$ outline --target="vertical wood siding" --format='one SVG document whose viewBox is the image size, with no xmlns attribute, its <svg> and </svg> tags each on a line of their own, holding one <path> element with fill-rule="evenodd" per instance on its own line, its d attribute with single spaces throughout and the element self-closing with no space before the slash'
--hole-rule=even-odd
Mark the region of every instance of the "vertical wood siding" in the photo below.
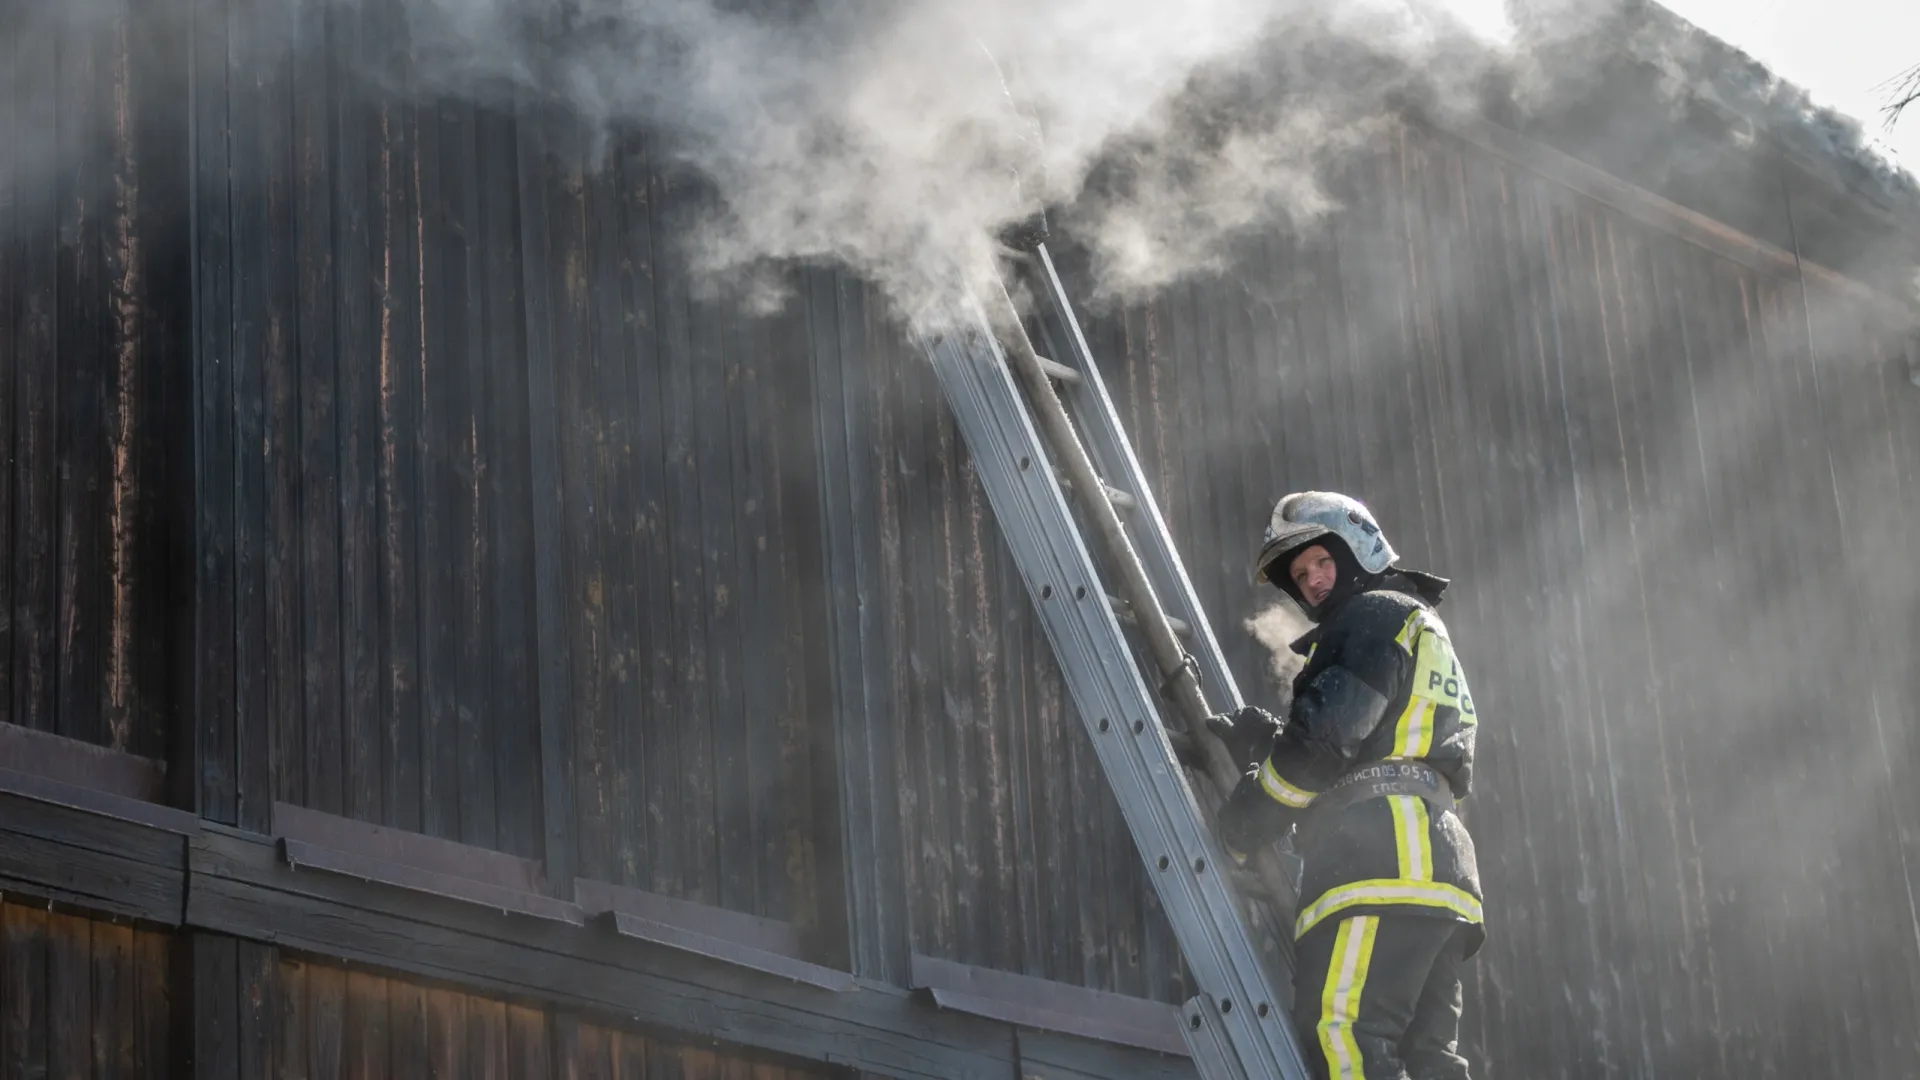
<svg viewBox="0 0 1920 1080">
<path fill-rule="evenodd" d="M 0 119 L 15 143 L 49 140 L 69 166 L 47 177 L 0 158 L 0 706 L 6 720 L 160 757 L 173 721 L 194 734 L 203 814 L 260 830 L 272 799 L 538 858 L 587 876 L 800 923 L 864 974 L 902 982 L 909 951 L 1172 1001 L 1185 995 L 1182 967 L 935 384 L 872 289 L 828 269 L 795 269 L 786 307 L 754 315 L 697 288 L 685 248 L 710 195 L 633 132 L 597 143 L 548 118 L 421 95 L 382 6 L 196 0 L 191 65 L 141 59 L 136 30 L 11 41 Z M 1862 300 L 1715 254 L 1449 137 L 1408 129 L 1350 167 L 1324 227 L 1246 240 L 1229 270 L 1130 305 L 1088 305 L 1088 330 L 1196 583 L 1250 697 L 1281 703 L 1244 623 L 1271 600 L 1245 584 L 1245 559 L 1275 497 L 1302 487 L 1348 490 L 1373 504 L 1406 561 L 1457 580 L 1446 609 L 1486 722 L 1471 822 L 1487 889 L 1491 940 L 1471 973 L 1470 1049 L 1487 1076 L 1910 1074 L 1920 987 L 1913 764 L 1920 403 L 1910 339 Z M 257 945 L 204 956 L 276 991 L 275 1034 L 232 1030 L 234 1061 L 353 1075 L 487 1068 L 531 1075 L 765 1071 L 473 997 L 292 961 Z M 140 933 L 5 907 L 5 1062 L 105 1051 L 45 1017 L 101 1008 L 99 967 L 143 971 Z M 230 980 L 212 1009 L 263 1008 Z M 190 653 L 175 710 L 174 649 Z"/>
<path fill-rule="evenodd" d="M 172 1026 L 169 991 L 171 942 L 166 934 L 10 903 L 0 904 L 0 1073 L 9 1077 L 81 1076 L 104 1080 L 142 1080 L 170 1076 Z"/>
<path fill-rule="evenodd" d="M 251 989 L 266 1003 L 258 1036 L 269 1068 L 258 1074 L 298 1080 L 377 1080 L 422 1077 L 489 1077 L 498 1080 L 546 1080 L 564 1078 L 611 1080 L 801 1080 L 826 1073 L 730 1054 L 723 1048 L 690 1047 L 666 1039 L 612 1028 L 557 1010 L 545 1010 L 286 956 L 271 956 Z"/>
<path fill-rule="evenodd" d="M 83 31 L 72 17 L 51 9 L 0 14 L 9 26 L 0 69 L 0 280 L 0 648 L 0 720 L 153 757 L 166 756 L 170 679 L 170 602 L 163 494 L 168 457 L 163 440 L 172 374 L 183 360 L 179 298 L 185 225 L 179 200 L 180 163 L 165 156 L 177 139 L 178 119 L 153 106 L 176 82 L 160 62 L 177 59 L 133 17 L 100 15 Z"/>
<path fill-rule="evenodd" d="M 826 710 L 823 645 L 806 632 L 818 617 L 818 517 L 802 311 L 750 319 L 694 290 L 682 243 L 706 194 L 654 164 L 637 136 L 605 146 L 465 102 L 415 94 L 393 13 L 379 5 L 210 3 L 195 31 L 203 111 L 196 141 L 200 533 L 199 711 L 208 727 L 202 799 L 209 815 L 260 829 L 272 798 L 521 855 L 543 856 L 544 785 L 557 777 L 577 874 L 810 925 L 817 921 L 812 719 Z M 540 663 L 564 681 L 572 755 L 542 769 Z M 557 458 L 545 476 L 531 442 L 529 380 L 552 385 Z M 542 643 L 535 618 L 540 588 L 557 596 L 558 635 Z M 551 543 L 559 555 L 552 579 L 539 582 L 535 543 Z"/>
<path fill-rule="evenodd" d="M 208 815 L 262 828 L 272 798 L 519 854 L 538 855 L 541 815 L 533 704 L 529 489 L 516 277 L 510 273 L 518 246 L 510 133 L 468 104 L 413 100 L 343 75 L 338 57 L 374 54 L 393 32 L 374 8 L 270 4 L 209 7 L 196 27 L 199 83 L 205 108 L 195 142 L 200 406 L 199 523 L 203 560 L 199 710 L 211 726 L 202 799 Z"/>
</svg>

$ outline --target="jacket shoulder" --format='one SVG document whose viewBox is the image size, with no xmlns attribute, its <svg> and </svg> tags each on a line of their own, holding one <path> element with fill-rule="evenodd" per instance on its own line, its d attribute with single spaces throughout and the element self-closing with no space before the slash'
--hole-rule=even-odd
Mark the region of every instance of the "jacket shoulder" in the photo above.
<svg viewBox="0 0 1920 1080">
<path fill-rule="evenodd" d="M 1376 590 L 1353 597 L 1339 611 L 1332 625 L 1327 628 L 1329 635 L 1336 634 L 1348 639 L 1377 636 L 1391 639 L 1398 636 L 1415 613 L 1428 610 L 1426 606 L 1415 598 L 1396 591 Z"/>
</svg>

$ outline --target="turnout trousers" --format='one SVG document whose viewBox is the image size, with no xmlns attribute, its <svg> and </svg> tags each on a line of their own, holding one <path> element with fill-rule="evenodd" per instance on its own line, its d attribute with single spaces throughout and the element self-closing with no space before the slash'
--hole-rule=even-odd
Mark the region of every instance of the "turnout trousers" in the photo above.
<svg viewBox="0 0 1920 1080">
<path fill-rule="evenodd" d="M 1413 914 L 1367 914 L 1319 923 L 1296 943 L 1294 1017 L 1311 1074 L 1318 1080 L 1468 1080 L 1468 1065 L 1457 1051 L 1462 1004 L 1460 970 L 1466 955 L 1468 926 L 1449 920 Z"/>
</svg>

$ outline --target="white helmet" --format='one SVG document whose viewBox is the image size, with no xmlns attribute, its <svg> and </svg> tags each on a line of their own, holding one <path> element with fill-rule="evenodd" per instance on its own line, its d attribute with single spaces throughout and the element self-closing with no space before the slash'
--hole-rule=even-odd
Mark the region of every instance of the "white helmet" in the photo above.
<svg viewBox="0 0 1920 1080">
<path fill-rule="evenodd" d="M 1381 574 L 1397 560 L 1397 555 L 1366 506 L 1357 500 L 1338 493 L 1309 491 L 1290 494 L 1281 499 L 1274 509 L 1253 567 L 1252 577 L 1255 584 L 1271 581 L 1269 570 L 1309 544 L 1329 536 L 1340 539 L 1363 571 L 1369 574 Z"/>
</svg>

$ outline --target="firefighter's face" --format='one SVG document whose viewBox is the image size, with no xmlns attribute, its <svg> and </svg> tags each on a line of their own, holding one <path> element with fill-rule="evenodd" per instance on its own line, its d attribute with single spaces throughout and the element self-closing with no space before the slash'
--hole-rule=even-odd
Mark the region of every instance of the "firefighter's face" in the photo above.
<svg viewBox="0 0 1920 1080">
<path fill-rule="evenodd" d="M 1293 558 L 1289 570 L 1291 579 L 1302 598 L 1312 607 L 1318 607 L 1331 592 L 1336 582 L 1337 565 L 1325 547 L 1316 544 L 1305 549 Z"/>
</svg>

